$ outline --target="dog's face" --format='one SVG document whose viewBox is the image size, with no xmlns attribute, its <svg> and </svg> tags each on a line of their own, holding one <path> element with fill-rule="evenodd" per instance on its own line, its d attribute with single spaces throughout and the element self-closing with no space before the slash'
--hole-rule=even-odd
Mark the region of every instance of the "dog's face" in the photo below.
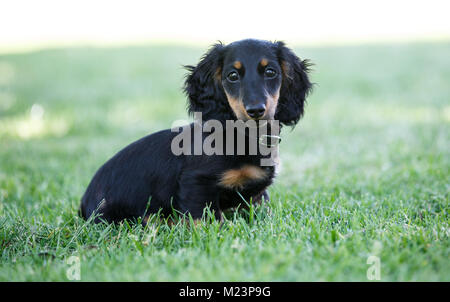
<svg viewBox="0 0 450 302">
<path fill-rule="evenodd" d="M 276 119 L 286 125 L 295 125 L 303 113 L 304 101 L 311 87 L 307 74 L 308 63 L 299 59 L 296 55 L 281 42 L 273 43 L 268 41 L 254 40 L 243 40 L 226 45 L 218 44 L 212 47 L 204 56 L 197 66 L 186 66 L 190 73 L 186 79 L 185 90 L 189 98 L 189 112 L 202 112 L 203 119 L 232 120 L 269 120 Z"/>
<path fill-rule="evenodd" d="M 245 121 L 251 119 L 257 120 L 262 119 L 270 120 L 274 119 L 279 97 L 282 80 L 282 71 L 278 59 L 272 49 L 258 43 L 238 42 L 230 45 L 224 57 L 223 64 L 215 75 L 221 78 L 216 78 L 222 85 L 229 104 L 236 118 Z"/>
</svg>

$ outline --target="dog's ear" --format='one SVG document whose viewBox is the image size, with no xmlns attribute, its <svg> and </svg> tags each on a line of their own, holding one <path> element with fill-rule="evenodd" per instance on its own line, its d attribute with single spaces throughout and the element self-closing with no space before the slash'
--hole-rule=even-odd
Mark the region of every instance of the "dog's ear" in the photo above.
<svg viewBox="0 0 450 302">
<path fill-rule="evenodd" d="M 202 112 L 202 120 L 215 119 L 221 119 L 222 117 L 217 114 L 226 112 L 226 96 L 221 83 L 221 77 L 224 53 L 225 47 L 221 42 L 212 46 L 208 51 L 201 59 L 197 66 L 184 66 L 188 71 L 185 82 L 184 89 L 185 94 L 188 96 L 188 111 L 191 115 L 195 112 Z"/>
<path fill-rule="evenodd" d="M 277 56 L 281 67 L 283 76 L 275 119 L 279 120 L 281 124 L 292 126 L 296 124 L 302 116 L 304 111 L 305 100 L 307 96 L 311 91 L 312 85 L 308 77 L 308 67 L 312 65 L 308 60 L 301 60 L 282 42 L 277 42 L 276 45 Z"/>
</svg>

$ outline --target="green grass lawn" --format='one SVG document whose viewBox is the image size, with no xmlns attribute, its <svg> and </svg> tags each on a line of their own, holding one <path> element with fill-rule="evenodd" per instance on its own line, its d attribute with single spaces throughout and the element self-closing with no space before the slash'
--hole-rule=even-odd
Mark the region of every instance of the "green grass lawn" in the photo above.
<svg viewBox="0 0 450 302">
<path fill-rule="evenodd" d="M 317 84 L 307 106 L 305 116 L 294 130 L 283 129 L 281 148 L 282 167 L 280 175 L 269 191 L 271 198 L 270 211 L 261 207 L 252 209 L 251 213 L 230 215 L 222 228 L 216 223 L 190 228 L 181 224 L 174 227 L 153 224 L 146 227 L 131 225 L 92 225 L 77 217 L 78 202 L 97 168 L 124 146 L 149 133 L 169 127 L 176 119 L 186 119 L 185 98 L 181 92 L 185 72 L 181 64 L 195 64 L 205 49 L 171 45 L 121 48 L 76 48 L 38 51 L 33 53 L 0 55 L 0 281 L 65 281 L 69 256 L 77 256 L 80 260 L 82 281 L 367 281 L 368 256 L 379 256 L 381 281 L 450 281 L 449 198 L 450 161 L 450 42 L 311 48 L 295 48 L 298 55 L 315 63 L 312 79 Z"/>
</svg>

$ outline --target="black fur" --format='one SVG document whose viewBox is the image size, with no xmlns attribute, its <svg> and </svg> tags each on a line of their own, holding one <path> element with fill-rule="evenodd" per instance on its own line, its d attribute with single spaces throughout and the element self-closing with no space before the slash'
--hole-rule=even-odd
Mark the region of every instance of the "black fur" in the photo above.
<svg viewBox="0 0 450 302">
<path fill-rule="evenodd" d="M 282 124 L 291 126 L 296 124 L 303 115 L 304 111 L 305 100 L 311 90 L 312 86 L 307 75 L 309 68 L 312 64 L 307 60 L 300 60 L 291 50 L 287 48 L 283 42 L 277 42 L 277 55 L 280 62 L 286 62 L 287 66 L 287 73 L 283 78 L 280 94 L 280 98 L 275 119 L 279 120 Z"/>
<path fill-rule="evenodd" d="M 210 206 L 217 219 L 221 219 L 221 212 L 225 209 L 241 205 L 243 201 L 240 195 L 247 200 L 259 200 L 263 197 L 267 199 L 266 189 L 272 182 L 276 172 L 273 166 L 261 167 L 267 173 L 264 179 L 249 180 L 237 191 L 219 184 L 223 173 L 232 169 L 238 169 L 244 166 L 260 167 L 261 155 L 201 155 L 174 155 L 171 150 L 172 139 L 179 134 L 168 129 L 147 136 L 127 146 L 104 164 L 97 172 L 91 181 L 81 201 L 80 213 L 86 219 L 96 212 L 101 216 L 94 221 L 116 222 L 126 219 L 134 219 L 158 212 L 168 217 L 175 210 L 182 213 L 189 213 L 195 219 L 201 218 L 206 206 Z M 225 45 L 220 43 L 213 46 L 202 58 L 197 66 L 186 66 L 188 73 L 185 83 L 184 90 L 188 97 L 188 112 L 202 112 L 204 121 L 214 119 L 223 122 L 227 120 L 236 120 L 236 112 L 232 110 L 226 94 L 242 99 L 244 107 L 263 102 L 262 95 L 279 93 L 279 101 L 273 118 L 278 119 L 282 125 L 295 125 L 303 114 L 305 99 L 311 87 L 307 74 L 309 62 L 301 60 L 281 42 L 275 43 L 257 40 L 244 40 Z M 232 83 L 227 80 L 230 72 L 235 69 L 231 64 L 237 60 L 243 65 L 238 71 L 240 78 L 239 83 Z M 276 76 L 270 79 L 266 75 L 266 68 L 257 64 L 262 57 L 268 59 L 269 65 L 275 72 Z M 186 127 L 194 128 L 194 123 Z M 203 140 L 208 134 L 202 134 Z"/>
</svg>

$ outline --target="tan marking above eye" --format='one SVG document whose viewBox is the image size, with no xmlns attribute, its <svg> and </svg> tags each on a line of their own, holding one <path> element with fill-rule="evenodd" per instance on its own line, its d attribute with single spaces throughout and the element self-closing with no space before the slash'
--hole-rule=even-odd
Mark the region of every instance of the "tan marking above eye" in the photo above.
<svg viewBox="0 0 450 302">
<path fill-rule="evenodd" d="M 265 58 L 264 58 L 260 61 L 260 65 L 264 67 L 268 65 L 268 60 Z"/>
<path fill-rule="evenodd" d="M 242 67 L 242 63 L 239 61 L 235 61 L 233 65 L 236 69 L 241 69 Z"/>
<path fill-rule="evenodd" d="M 219 185 L 227 188 L 234 189 L 240 189 L 247 183 L 251 181 L 261 180 L 267 177 L 267 173 L 268 172 L 257 166 L 249 165 L 245 165 L 238 169 L 231 169 L 223 173 L 219 181 Z"/>
</svg>

